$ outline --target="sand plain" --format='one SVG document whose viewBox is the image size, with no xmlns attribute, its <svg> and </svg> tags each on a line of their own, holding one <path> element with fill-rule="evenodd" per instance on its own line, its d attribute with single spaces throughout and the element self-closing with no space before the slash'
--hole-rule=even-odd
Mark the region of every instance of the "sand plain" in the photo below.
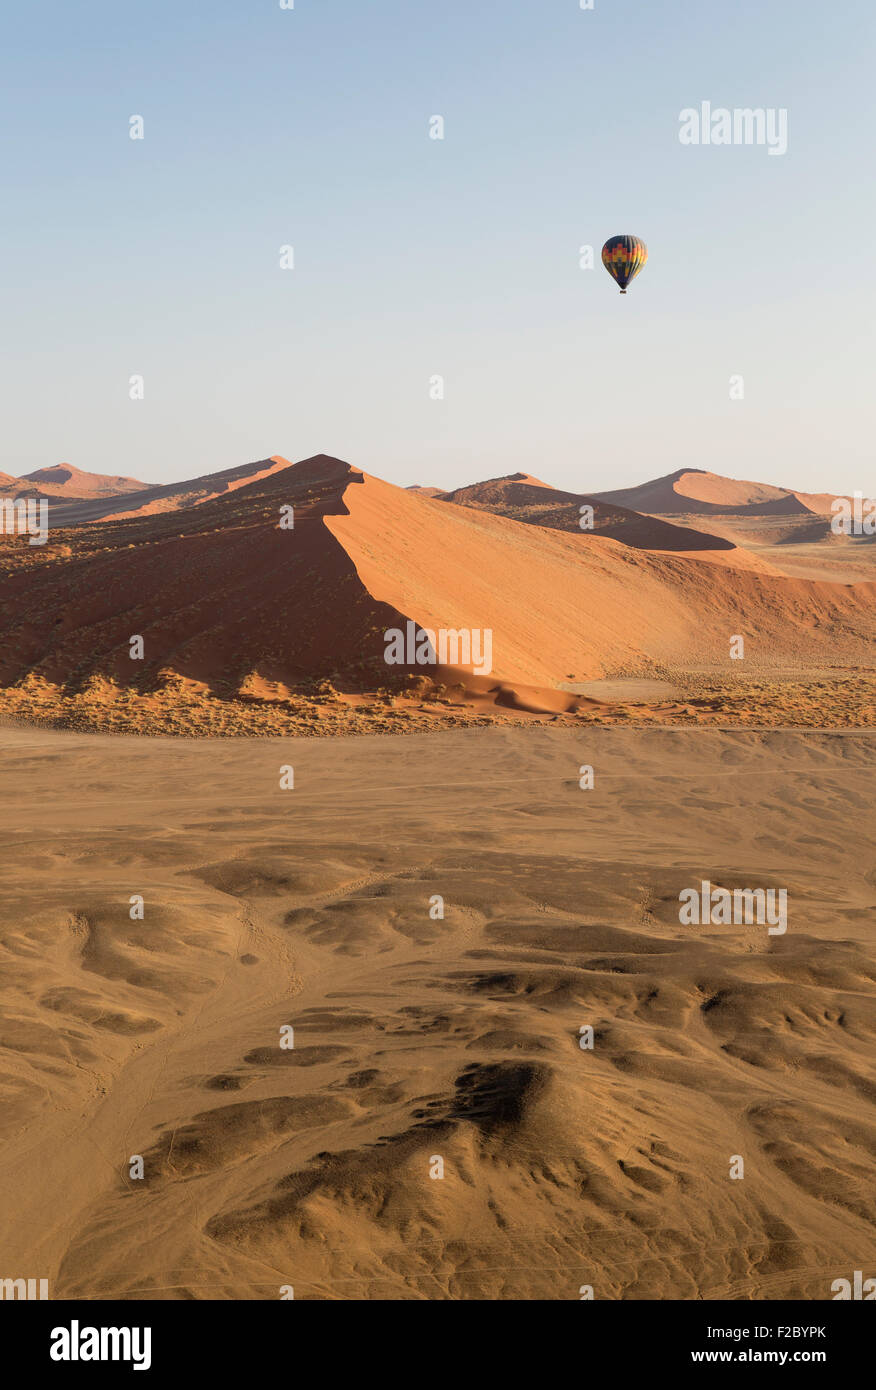
<svg viewBox="0 0 876 1390">
<path fill-rule="evenodd" d="M 53 1299 L 266 1299 L 291 1285 L 298 1299 L 577 1299 L 584 1284 L 600 1299 L 829 1299 L 833 1279 L 876 1274 L 876 1081 L 876 828 L 872 817 L 874 736 L 870 732 L 543 726 L 327 739 L 149 739 L 6 727 L 0 730 L 0 808 L 4 845 L 0 902 L 0 1181 L 4 1276 L 49 1277 Z M 726 887 L 786 887 L 788 932 L 770 936 L 764 926 L 679 925 L 678 893 L 704 879 Z M 580 789 L 580 766 L 594 767 L 593 790 Z M 580 1027 L 594 1027 L 593 1050 L 579 1047 Z M 130 917 L 132 894 L 143 896 L 143 920 Z M 729 1177 L 734 1155 L 744 1158 L 744 1179 Z M 279 1046 L 285 1025 L 294 1027 L 294 1048 Z M 294 766 L 294 788 L 279 785 L 285 766 Z"/>
</svg>

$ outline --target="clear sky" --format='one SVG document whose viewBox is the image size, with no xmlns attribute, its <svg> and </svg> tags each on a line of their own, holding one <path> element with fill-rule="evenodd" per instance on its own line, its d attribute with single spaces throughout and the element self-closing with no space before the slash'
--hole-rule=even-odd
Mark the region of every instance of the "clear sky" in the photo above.
<svg viewBox="0 0 876 1390">
<path fill-rule="evenodd" d="M 874 171 L 876 10 L 869 0 L 600 0 L 584 11 L 577 0 L 296 0 L 292 11 L 273 0 L 46 0 L 5 7 L 0 71 L 3 471 L 18 474 L 65 460 L 85 469 L 165 482 L 271 455 L 335 454 L 395 482 L 452 486 L 521 469 L 576 491 L 612 489 L 687 466 L 817 491 L 874 491 Z M 787 109 L 788 153 L 773 157 L 765 146 L 683 146 L 678 113 L 706 101 L 714 106 Z M 648 242 L 650 261 L 623 299 L 598 261 L 604 239 L 628 231 Z M 596 268 L 579 269 L 579 246 L 594 245 Z M 129 378 L 142 373 L 145 399 L 129 400 Z M 445 140 L 429 139 L 431 116 L 444 117 Z M 143 116 L 145 139 L 129 139 L 130 116 Z M 743 376 L 745 399 L 730 400 L 730 376 Z M 280 269 L 281 246 L 294 245 L 295 269 Z M 432 376 L 445 378 L 444 400 L 429 399 Z"/>
</svg>

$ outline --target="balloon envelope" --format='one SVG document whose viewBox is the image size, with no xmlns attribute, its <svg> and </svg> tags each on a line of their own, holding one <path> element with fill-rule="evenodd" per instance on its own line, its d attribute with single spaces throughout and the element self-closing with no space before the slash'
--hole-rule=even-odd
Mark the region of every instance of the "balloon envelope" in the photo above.
<svg viewBox="0 0 876 1390">
<path fill-rule="evenodd" d="M 621 293 L 626 293 L 626 287 L 644 266 L 648 258 L 648 252 L 646 244 L 635 236 L 627 234 L 614 236 L 608 239 L 602 249 L 602 259 L 604 266 L 620 287 Z"/>
</svg>

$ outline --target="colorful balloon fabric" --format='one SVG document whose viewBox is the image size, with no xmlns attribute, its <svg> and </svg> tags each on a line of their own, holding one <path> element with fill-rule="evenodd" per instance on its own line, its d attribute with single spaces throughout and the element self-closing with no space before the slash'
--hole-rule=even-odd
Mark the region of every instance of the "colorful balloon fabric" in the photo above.
<svg viewBox="0 0 876 1390">
<path fill-rule="evenodd" d="M 602 249 L 602 259 L 604 266 L 620 287 L 620 292 L 625 294 L 627 286 L 647 262 L 648 256 L 647 245 L 634 235 L 617 235 L 608 239 Z"/>
</svg>

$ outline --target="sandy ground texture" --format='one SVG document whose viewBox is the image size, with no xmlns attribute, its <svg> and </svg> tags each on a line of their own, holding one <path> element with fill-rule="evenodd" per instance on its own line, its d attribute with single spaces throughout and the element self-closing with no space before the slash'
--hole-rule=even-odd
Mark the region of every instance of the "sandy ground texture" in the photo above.
<svg viewBox="0 0 876 1390">
<path fill-rule="evenodd" d="M 661 676 L 629 676 L 563 684 L 554 691 L 489 680 L 480 696 L 457 685 L 417 679 L 402 693 L 385 688 L 360 694 L 336 689 L 330 680 L 319 681 L 309 693 L 251 679 L 252 693 L 240 698 L 220 696 L 174 677 L 160 688 L 141 692 L 95 678 L 79 690 L 65 690 L 32 675 L 0 692 L 0 724 L 123 734 L 225 737 L 329 737 L 368 734 L 404 734 L 468 727 L 558 725 L 572 728 L 587 725 L 710 725 L 723 728 L 876 729 L 876 669 L 781 669 L 755 680 L 709 670 L 657 668 Z"/>
<path fill-rule="evenodd" d="M 876 1275 L 876 1160 L 873 734 L 546 726 L 320 740 L 152 740 L 4 728 L 0 733 L 0 811 L 5 848 L 0 899 L 2 1276 L 49 1277 L 52 1298 L 273 1299 L 291 1285 L 297 1299 L 577 1299 L 584 1284 L 599 1298 L 828 1299 L 833 1279 Z M 704 880 L 725 888 L 787 888 L 788 931 L 770 936 L 765 925 L 679 925 L 678 894 Z M 581 766 L 594 767 L 593 789 L 578 785 Z M 579 1046 L 580 1028 L 594 1028 L 592 1051 Z M 282 767 L 294 767 L 294 787 L 281 789 Z"/>
</svg>

